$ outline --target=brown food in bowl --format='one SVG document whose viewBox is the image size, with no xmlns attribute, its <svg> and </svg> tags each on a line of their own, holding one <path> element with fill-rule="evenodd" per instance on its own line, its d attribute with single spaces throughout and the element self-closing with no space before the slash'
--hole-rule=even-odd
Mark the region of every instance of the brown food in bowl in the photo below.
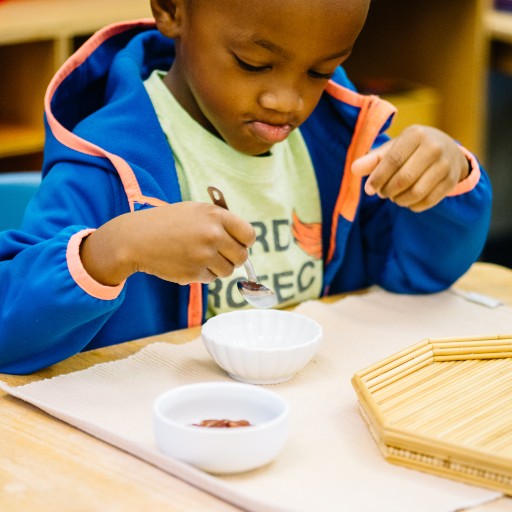
<svg viewBox="0 0 512 512">
<path fill-rule="evenodd" d="M 207 419 L 202 421 L 199 423 L 195 423 L 191 425 L 194 426 L 214 428 L 229 428 L 244 427 L 251 426 L 250 422 L 246 420 L 239 420 L 217 419 Z"/>
</svg>

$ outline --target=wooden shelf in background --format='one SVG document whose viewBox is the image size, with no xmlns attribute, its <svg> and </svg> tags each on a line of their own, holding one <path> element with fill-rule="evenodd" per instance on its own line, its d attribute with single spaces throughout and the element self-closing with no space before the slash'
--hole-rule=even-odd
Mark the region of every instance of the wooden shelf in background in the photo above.
<svg viewBox="0 0 512 512">
<path fill-rule="evenodd" d="M 44 143 L 44 132 L 43 127 L 37 127 L 0 123 L 0 158 L 17 156 L 37 152 L 42 150 Z"/>
<path fill-rule="evenodd" d="M 502 11 L 490 9 L 484 14 L 484 26 L 489 37 L 495 40 L 507 43 L 512 45 L 512 12 Z"/>
<path fill-rule="evenodd" d="M 53 75 L 81 41 L 108 24 L 129 20 L 151 17 L 150 0 L 92 0 L 71 2 L 67 0 L 7 0 L 0 3 L 0 67 L 2 74 L 0 85 L 0 160 L 6 160 L 10 168 L 19 160 L 25 166 L 25 161 L 41 151 L 44 143 L 43 106 L 45 90 Z"/>
<path fill-rule="evenodd" d="M 485 83 L 486 77 L 486 49 L 482 18 L 484 0 L 432 0 L 428 2 L 412 2 L 408 0 L 371 1 L 368 19 L 346 65 L 349 77 L 357 82 L 370 78 L 387 78 L 400 79 L 436 90 L 440 107 L 436 125 L 479 156 L 484 154 Z"/>
<path fill-rule="evenodd" d="M 53 39 L 93 33 L 100 28 L 114 22 L 142 18 L 151 16 L 150 4 L 149 0 L 92 0 L 72 2 L 68 0 L 8 0 L 0 5 L 0 44 L 8 44 L 20 42 L 47 39 Z"/>
</svg>

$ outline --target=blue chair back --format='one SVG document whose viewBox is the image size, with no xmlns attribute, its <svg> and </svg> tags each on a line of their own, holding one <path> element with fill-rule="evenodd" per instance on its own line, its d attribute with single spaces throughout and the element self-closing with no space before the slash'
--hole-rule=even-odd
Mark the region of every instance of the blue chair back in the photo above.
<svg viewBox="0 0 512 512">
<path fill-rule="evenodd" d="M 28 203 L 35 193 L 41 181 L 41 172 L 37 171 L 30 171 L 28 172 L 22 172 L 0 173 L 0 231 L 11 229 L 16 229 L 20 227 L 26 207 Z"/>
</svg>

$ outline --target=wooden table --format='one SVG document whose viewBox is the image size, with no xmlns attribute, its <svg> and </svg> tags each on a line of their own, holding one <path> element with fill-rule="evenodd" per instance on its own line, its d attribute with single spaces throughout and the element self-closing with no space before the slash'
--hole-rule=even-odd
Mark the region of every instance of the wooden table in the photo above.
<svg viewBox="0 0 512 512">
<path fill-rule="evenodd" d="M 163 512 L 237 511 L 238 509 L 136 458 L 52 417 L 32 406 L 0 391 L 0 509 L 11 512 L 24 511 L 52 512 L 93 511 L 125 512 L 145 510 Z M 94 364 L 127 356 L 157 339 L 173 343 L 184 343 L 199 336 L 199 328 L 182 331 L 178 331 L 80 354 L 52 367 L 29 376 L 14 376 L 0 375 L 1 379 L 11 385 L 18 385 L 86 368 Z M 486 263 L 478 263 L 455 285 L 461 289 L 480 292 L 502 300 L 512 308 L 512 270 Z M 473 508 L 471 512 L 512 512 L 512 498 L 502 498 L 486 505 Z"/>
</svg>

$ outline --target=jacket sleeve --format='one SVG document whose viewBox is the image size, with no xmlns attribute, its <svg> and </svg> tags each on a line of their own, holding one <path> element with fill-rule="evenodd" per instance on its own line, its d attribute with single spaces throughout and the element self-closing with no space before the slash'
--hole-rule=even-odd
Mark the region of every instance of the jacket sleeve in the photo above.
<svg viewBox="0 0 512 512">
<path fill-rule="evenodd" d="M 489 227 L 491 214 L 492 192 L 489 178 L 474 156 L 462 148 L 472 165 L 470 176 L 458 185 L 452 194 L 443 199 L 437 206 L 420 213 L 415 213 L 408 209 L 400 207 L 390 201 L 364 195 L 359 213 L 362 227 L 363 242 L 367 248 L 366 271 L 371 281 L 389 291 L 401 293 L 428 293 L 440 291 L 449 287 L 470 268 L 480 255 L 485 243 Z"/>
<path fill-rule="evenodd" d="M 83 235 L 96 228 L 117 214 L 115 181 L 109 173 L 92 166 L 79 166 L 66 163 L 55 167 L 45 178 L 27 210 L 21 230 L 0 232 L 0 373 L 30 373 L 60 361 L 82 350 L 121 304 L 124 297 L 124 287 L 105 287 L 84 275 L 80 276 L 79 244 Z M 87 277 L 99 292 L 95 296 L 85 289 L 80 279 L 87 284 Z"/>
</svg>

